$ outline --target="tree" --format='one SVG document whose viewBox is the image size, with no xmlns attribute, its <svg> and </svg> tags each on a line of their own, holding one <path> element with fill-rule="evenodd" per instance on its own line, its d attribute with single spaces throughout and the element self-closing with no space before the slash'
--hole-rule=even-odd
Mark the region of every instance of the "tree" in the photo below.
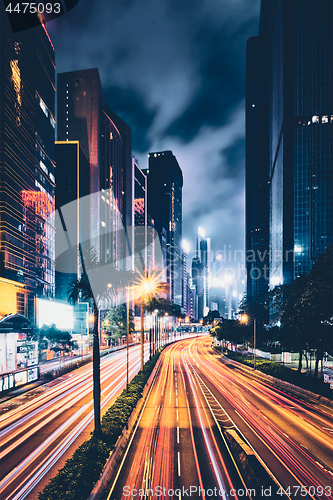
<svg viewBox="0 0 333 500">
<path fill-rule="evenodd" d="M 292 338 L 296 340 L 299 352 L 299 363 L 298 370 L 301 371 L 303 349 L 316 349 L 316 360 L 314 377 L 317 377 L 319 361 L 323 358 L 323 353 L 332 346 L 333 302 L 333 285 L 332 281 L 333 269 L 333 244 L 323 253 L 318 256 L 310 272 L 298 278 L 292 284 L 276 287 L 269 295 L 275 305 L 276 313 L 276 318 L 280 318 L 282 329 Z"/>
<path fill-rule="evenodd" d="M 93 331 L 93 389 L 94 411 L 94 431 L 97 436 L 101 433 L 100 409 L 100 365 L 99 328 L 99 307 L 102 300 L 116 295 L 121 286 L 125 287 L 133 275 L 127 271 L 118 271 L 113 265 L 101 266 L 98 260 L 96 250 L 91 246 L 85 249 L 85 258 L 83 258 L 83 251 L 81 245 L 79 245 L 80 258 L 81 262 L 81 275 L 76 278 L 69 286 L 67 294 L 69 303 L 76 304 L 80 300 L 92 303 L 94 320 Z M 94 274 L 98 275 L 97 286 L 94 282 L 94 289 L 89 278 L 88 272 L 92 280 Z"/>
<path fill-rule="evenodd" d="M 219 323 L 214 327 L 210 330 L 213 335 L 216 336 L 219 341 L 224 340 L 229 341 L 235 343 L 240 343 L 246 341 L 250 341 L 252 338 L 252 330 L 248 325 L 242 324 L 236 320 L 230 320 L 224 319 L 223 323 Z"/>
<path fill-rule="evenodd" d="M 116 338 L 121 338 L 122 336 L 127 334 L 127 304 L 122 304 L 118 306 L 110 309 L 104 319 L 102 325 L 103 329 L 107 332 L 107 339 L 110 340 Z M 132 309 L 129 309 L 129 334 L 134 331 L 135 327 L 134 322 L 134 313 Z"/>
<path fill-rule="evenodd" d="M 71 338 L 72 338 L 70 332 L 64 331 L 57 329 L 55 324 L 50 325 L 52 326 L 43 325 L 40 331 L 41 336 L 49 341 L 51 349 L 55 352 L 59 352 L 59 367 L 61 363 L 61 355 L 66 352 L 66 353 L 70 352 L 73 344 Z"/>
<path fill-rule="evenodd" d="M 151 300 L 155 297 L 162 297 L 168 293 L 169 289 L 168 284 L 161 281 L 162 276 L 162 272 L 157 270 L 147 272 L 145 268 L 143 274 L 138 272 L 133 285 L 131 288 L 135 299 L 140 307 L 141 325 L 141 333 L 140 337 L 141 349 L 141 370 L 143 373 L 144 359 L 144 311 Z"/>
<path fill-rule="evenodd" d="M 220 313 L 216 310 L 209 310 L 208 314 L 203 318 L 203 324 L 205 325 L 214 321 L 214 319 L 219 319 L 221 318 Z"/>
</svg>

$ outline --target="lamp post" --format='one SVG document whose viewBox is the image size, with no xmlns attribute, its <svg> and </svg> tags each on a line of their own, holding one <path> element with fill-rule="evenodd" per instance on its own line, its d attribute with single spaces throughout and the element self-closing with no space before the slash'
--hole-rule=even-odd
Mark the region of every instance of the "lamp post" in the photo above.
<svg viewBox="0 0 333 500">
<path fill-rule="evenodd" d="M 129 374 L 129 290 L 127 286 L 126 288 L 126 312 L 127 314 L 126 319 L 127 323 L 126 338 L 126 342 L 127 360 L 126 379 L 126 392 L 128 392 Z"/>
<path fill-rule="evenodd" d="M 133 291 L 135 299 L 140 299 L 141 313 L 141 371 L 143 371 L 144 361 L 144 307 L 145 303 L 148 299 L 152 299 L 156 294 L 162 294 L 166 292 L 166 284 L 161 283 L 160 276 L 161 278 L 161 272 L 153 272 L 148 275 L 145 271 L 143 275 L 139 275 L 139 277 L 131 288 Z"/>
<path fill-rule="evenodd" d="M 254 371 L 256 368 L 256 319 L 254 316 L 253 321 L 253 353 Z M 240 322 L 244 324 L 248 324 L 249 320 L 249 316 L 247 314 L 243 314 L 242 316 L 241 314 Z"/>
</svg>

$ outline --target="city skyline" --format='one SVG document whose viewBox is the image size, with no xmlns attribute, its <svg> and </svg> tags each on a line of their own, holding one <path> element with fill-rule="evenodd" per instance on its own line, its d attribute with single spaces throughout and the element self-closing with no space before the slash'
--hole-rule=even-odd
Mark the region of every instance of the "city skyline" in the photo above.
<svg viewBox="0 0 333 500">
<path fill-rule="evenodd" d="M 98 67 L 106 102 L 132 129 L 132 149 L 141 169 L 147 168 L 149 151 L 171 150 L 178 160 L 184 175 L 183 210 L 183 238 L 194 241 L 197 226 L 201 226 L 212 239 L 212 248 L 215 252 L 231 245 L 233 250 L 244 250 L 245 204 L 244 176 L 245 170 L 245 71 L 246 39 L 258 33 L 259 1 L 216 2 L 210 0 L 202 2 L 156 2 L 132 3 L 116 2 L 90 2 L 81 0 L 73 11 L 48 24 L 47 28 L 56 48 L 57 72 L 77 70 Z M 112 18 L 112 31 L 103 23 Z M 215 220 L 221 220 L 224 224 L 215 225 Z M 239 230 L 233 231 L 236 224 Z"/>
</svg>

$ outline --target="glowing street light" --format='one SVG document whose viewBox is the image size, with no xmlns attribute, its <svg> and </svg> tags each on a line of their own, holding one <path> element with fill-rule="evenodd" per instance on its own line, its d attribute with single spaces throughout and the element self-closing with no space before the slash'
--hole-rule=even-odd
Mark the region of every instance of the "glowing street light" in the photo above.
<svg viewBox="0 0 333 500">
<path fill-rule="evenodd" d="M 145 272 L 142 276 L 139 272 L 139 276 L 136 280 L 131 288 L 135 299 L 140 299 L 141 315 L 141 333 L 140 338 L 141 342 L 141 371 L 143 371 L 144 361 L 144 305 L 147 301 L 152 299 L 155 295 L 159 295 L 167 292 L 167 285 L 161 282 L 162 271 L 154 271 L 156 272 L 147 273 Z"/>
<path fill-rule="evenodd" d="M 254 366 L 254 371 L 256 368 L 256 318 L 254 318 L 253 321 L 253 337 L 254 339 L 253 344 L 253 348 Z M 249 317 L 247 314 L 242 314 L 240 318 L 240 322 L 243 324 L 248 324 L 250 318 Z"/>
</svg>

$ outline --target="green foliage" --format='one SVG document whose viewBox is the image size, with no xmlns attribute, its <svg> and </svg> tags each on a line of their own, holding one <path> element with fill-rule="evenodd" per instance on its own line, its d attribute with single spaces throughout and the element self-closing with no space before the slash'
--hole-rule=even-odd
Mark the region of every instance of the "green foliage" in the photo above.
<svg viewBox="0 0 333 500">
<path fill-rule="evenodd" d="M 143 390 L 150 375 L 163 348 L 162 347 L 144 366 L 144 371 L 137 374 L 129 384 L 127 393 L 125 389 L 105 414 L 102 419 L 102 433 L 101 440 L 94 436 L 78 447 L 71 458 L 66 461 L 65 465 L 48 484 L 38 496 L 38 500 L 86 500 L 89 494 L 98 480 L 109 456 L 124 428 L 127 424 L 132 412 L 142 395 Z"/>
<path fill-rule="evenodd" d="M 203 324 L 205 324 L 212 323 L 214 319 L 221 319 L 220 313 L 216 310 L 209 310 L 208 314 L 203 318 Z"/>
<path fill-rule="evenodd" d="M 222 324 L 221 322 L 210 330 L 212 335 L 216 336 L 219 341 L 224 340 L 236 343 L 241 343 L 253 339 L 253 331 L 251 327 L 247 325 L 243 324 L 236 320 L 228 320 L 224 319 Z"/>
<path fill-rule="evenodd" d="M 332 391 L 327 384 L 319 380 L 314 380 L 310 377 L 307 377 L 306 374 L 302 374 L 297 371 L 275 362 L 256 358 L 256 370 L 260 371 L 279 379 L 293 384 L 329 398 L 333 399 Z M 253 358 L 244 357 L 228 350 L 227 357 L 253 368 Z"/>
<path fill-rule="evenodd" d="M 304 350 L 316 349 L 316 357 L 315 378 L 318 371 L 318 364 L 325 351 L 332 352 L 333 330 L 332 326 L 333 308 L 333 244 L 324 253 L 319 255 L 310 272 L 296 279 L 293 284 L 276 287 L 270 294 L 270 300 L 274 307 L 275 319 L 280 319 L 282 327 L 291 341 L 295 343 L 300 353 Z"/>
<path fill-rule="evenodd" d="M 51 344 L 51 348 L 55 353 L 60 351 L 65 352 L 69 352 L 72 346 L 71 335 L 69 332 L 60 330 L 56 328 L 57 327 L 53 324 L 50 326 L 43 325 L 40 330 L 40 334 L 42 338 L 46 338 Z"/>
<path fill-rule="evenodd" d="M 115 338 L 119 338 L 127 334 L 127 304 L 122 304 L 118 306 L 109 310 L 102 323 L 102 328 L 106 331 L 108 339 Z M 129 331 L 130 335 L 134 330 L 135 328 L 134 321 L 134 313 L 131 308 L 129 311 Z"/>
</svg>

